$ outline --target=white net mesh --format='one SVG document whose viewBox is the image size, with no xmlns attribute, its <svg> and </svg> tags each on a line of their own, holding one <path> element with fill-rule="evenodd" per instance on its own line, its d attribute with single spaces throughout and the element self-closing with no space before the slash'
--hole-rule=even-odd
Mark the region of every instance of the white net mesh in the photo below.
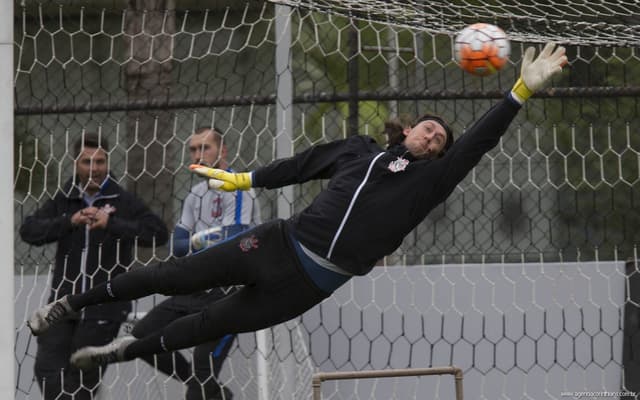
<svg viewBox="0 0 640 400">
<path fill-rule="evenodd" d="M 639 110 L 640 56 L 637 52 L 639 10 L 635 2 L 574 2 L 571 6 L 546 2 L 400 2 L 364 1 L 287 2 L 285 23 L 275 17 L 274 4 L 258 1 L 176 9 L 171 3 L 140 1 L 140 9 L 80 2 L 27 3 L 15 9 L 15 148 L 16 398 L 41 398 L 32 374 L 36 345 L 24 323 L 29 311 L 46 302 L 56 246 L 31 247 L 19 239 L 18 230 L 25 217 L 58 192 L 73 170 L 72 142 L 84 132 L 98 131 L 111 141 L 110 166 L 119 183 L 137 193 L 172 229 L 193 180 L 187 169 L 186 139 L 196 127 L 215 124 L 224 134 L 232 166 L 239 171 L 255 168 L 279 156 L 279 139 L 291 143 L 295 151 L 354 133 L 367 134 L 382 142 L 383 122 L 395 116 L 429 111 L 444 115 L 458 136 L 509 88 L 516 79 L 522 50 L 532 42 L 555 40 L 566 44 L 572 64 L 550 89 L 535 96 L 518 116 L 503 140 L 430 216 L 370 276 L 354 280 L 329 299 L 300 318 L 259 335 L 241 335 L 232 348 L 220 378 L 237 399 L 309 398 L 313 371 L 377 369 L 458 365 L 465 373 L 465 390 L 472 398 L 563 398 L 565 392 L 638 390 L 638 267 L 624 260 L 636 258 L 640 172 Z M 481 20 L 502 26 L 512 40 L 512 62 L 498 74 L 481 79 L 464 74 L 453 62 L 452 40 L 459 27 Z M 105 399 L 169 399 L 183 396 L 183 385 L 137 361 L 110 368 L 100 395 Z M 324 398 L 410 398 L 428 392 L 441 399 L 454 398 L 450 377 L 323 384 Z M 303 208 L 322 185 L 313 183 L 293 188 L 293 192 L 259 191 L 264 220 L 278 216 L 278 201 L 294 212 Z M 277 75 L 274 69 L 279 42 L 275 27 L 283 23 L 292 28 L 286 68 Z M 134 264 L 146 264 L 169 256 L 167 247 L 136 252 Z M 280 83 L 290 78 L 291 105 L 277 95 Z M 285 112 L 293 126 L 278 122 Z M 154 302 L 139 306 L 145 312 Z"/>
<path fill-rule="evenodd" d="M 269 0 L 276 3 L 355 18 L 412 28 L 419 27 L 427 32 L 455 34 L 467 25 L 477 22 L 485 22 L 494 23 L 509 31 L 510 35 L 514 40 L 536 42 L 555 41 L 560 43 L 608 46 L 634 46 L 640 38 L 640 5 L 634 2 L 606 1 L 595 2 L 585 1 L 560 2 L 543 0 L 515 1 L 484 1 L 462 0 L 449 1 L 444 4 L 440 1 L 358 0 Z"/>
</svg>

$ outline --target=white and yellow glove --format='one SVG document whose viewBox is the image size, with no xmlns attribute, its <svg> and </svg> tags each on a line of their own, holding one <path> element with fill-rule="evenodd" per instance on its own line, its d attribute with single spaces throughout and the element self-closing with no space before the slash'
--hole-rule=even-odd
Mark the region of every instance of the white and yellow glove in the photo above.
<svg viewBox="0 0 640 400">
<path fill-rule="evenodd" d="M 224 239 L 224 235 L 222 227 L 214 227 L 197 232 L 193 234 L 190 240 L 191 245 L 192 249 L 196 250 L 200 250 L 211 246 L 223 240 Z"/>
<path fill-rule="evenodd" d="M 513 87 L 511 93 L 515 100 L 522 104 L 538 90 L 544 86 L 551 78 L 552 76 L 561 71 L 563 66 L 567 64 L 568 60 L 565 54 L 565 48 L 561 46 L 556 47 L 556 43 L 547 43 L 536 59 L 534 60 L 535 51 L 534 47 L 529 47 L 525 52 L 522 60 L 521 71 L 521 75 Z"/>
<path fill-rule="evenodd" d="M 208 183 L 210 188 L 226 191 L 247 190 L 251 188 L 252 182 L 251 177 L 251 173 L 246 172 L 244 173 L 238 173 L 228 172 L 220 169 L 212 168 L 196 164 L 192 164 L 189 168 L 193 172 L 203 177 L 210 178 Z"/>
</svg>

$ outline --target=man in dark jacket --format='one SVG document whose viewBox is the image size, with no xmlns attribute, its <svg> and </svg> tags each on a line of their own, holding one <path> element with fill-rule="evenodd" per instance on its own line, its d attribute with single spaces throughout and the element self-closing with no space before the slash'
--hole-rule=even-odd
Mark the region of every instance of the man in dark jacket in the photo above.
<svg viewBox="0 0 640 400">
<path fill-rule="evenodd" d="M 451 129 L 441 117 L 426 115 L 404 130 L 402 142 L 383 150 L 368 137 L 359 136 L 315 146 L 290 158 L 275 161 L 252 172 L 236 173 L 194 165 L 192 171 L 209 178 L 209 187 L 227 191 L 246 190 L 252 187 L 275 188 L 316 179 L 329 179 L 328 184 L 305 209 L 290 219 L 270 221 L 199 253 L 121 275 L 108 283 L 81 294 L 71 295 L 43 307 L 34 313 L 28 322 L 33 334 L 39 335 L 55 325 L 59 317 L 94 304 L 137 298 L 155 293 L 172 294 L 187 293 L 212 287 L 242 284 L 242 289 L 212 304 L 201 313 L 175 321 L 161 330 L 139 339 L 130 338 L 104 346 L 83 348 L 71 356 L 73 365 L 85 368 L 188 347 L 232 333 L 255 331 L 294 318 L 320 302 L 351 277 L 368 273 L 379 259 L 395 250 L 410 231 L 426 217 L 431 210 L 444 201 L 487 152 L 496 146 L 521 107 L 522 103 L 560 71 L 567 61 L 564 48 L 549 43 L 534 61 L 535 48 L 528 48 L 522 60 L 521 76 L 510 91 L 478 120 L 454 143 Z"/>
<path fill-rule="evenodd" d="M 91 133 L 87 133 L 74 144 L 76 175 L 70 179 L 59 192 L 32 215 L 26 218 L 20 230 L 21 237 L 26 242 L 37 246 L 57 242 L 56 260 L 51 285 L 50 302 L 69 294 L 82 292 L 108 280 L 127 270 L 132 262 L 133 249 L 136 244 L 147 247 L 162 245 L 168 241 L 168 231 L 162 220 L 154 214 L 136 197 L 122 189 L 108 173 L 108 144 L 106 139 Z M 80 313 L 74 313 L 38 339 L 38 347 L 35 362 L 35 374 L 45 400 L 62 399 L 88 400 L 94 398 L 104 368 L 81 371 L 69 364 L 70 355 L 79 348 L 89 345 L 101 345 L 109 342 L 117 335 L 121 322 L 125 320 L 131 309 L 131 301 L 120 301 L 113 303 L 88 307 Z"/>
</svg>

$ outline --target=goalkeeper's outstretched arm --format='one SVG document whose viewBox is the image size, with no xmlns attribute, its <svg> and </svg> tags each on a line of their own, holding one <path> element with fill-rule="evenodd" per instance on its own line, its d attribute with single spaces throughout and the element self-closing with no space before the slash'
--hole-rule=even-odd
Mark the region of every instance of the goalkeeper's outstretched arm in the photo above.
<svg viewBox="0 0 640 400">
<path fill-rule="evenodd" d="M 537 91 L 550 82 L 552 76 L 560 72 L 567 61 L 564 48 L 551 43 L 545 46 L 538 56 L 534 60 L 535 50 L 532 46 L 527 49 L 522 60 L 521 75 L 503 101 L 498 102 L 471 126 L 454 144 L 444 156 L 436 192 L 440 195 L 439 201 L 444 201 L 456 187 L 469 173 L 476 166 L 483 156 L 498 144 L 502 135 L 506 133 L 512 121 L 516 116 L 523 103 Z"/>
<path fill-rule="evenodd" d="M 316 179 L 330 179 L 336 169 L 336 162 L 342 155 L 350 150 L 350 144 L 354 141 L 367 141 L 374 145 L 373 139 L 366 137 L 353 137 L 351 138 L 314 146 L 291 157 L 276 160 L 252 172 L 237 173 L 195 164 L 190 165 L 190 171 L 209 179 L 209 188 L 226 191 L 247 190 L 252 187 L 278 188 L 298 183 L 302 183 Z"/>
</svg>

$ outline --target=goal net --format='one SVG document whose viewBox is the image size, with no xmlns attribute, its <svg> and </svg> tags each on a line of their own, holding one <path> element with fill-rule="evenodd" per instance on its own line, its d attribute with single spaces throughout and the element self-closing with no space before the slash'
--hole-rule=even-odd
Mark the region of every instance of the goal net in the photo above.
<svg viewBox="0 0 640 400">
<path fill-rule="evenodd" d="M 367 21 L 373 21 L 413 29 L 417 27 L 429 33 L 454 35 L 466 26 L 479 21 L 493 23 L 508 31 L 511 40 L 541 42 L 552 41 L 575 45 L 624 47 L 635 46 L 639 34 L 637 16 L 640 11 L 640 5 L 633 2 L 622 4 L 618 1 L 608 0 L 597 2 L 576 1 L 559 3 L 546 0 L 533 0 L 525 2 L 515 0 L 495 1 L 457 0 L 443 2 L 435 0 L 299 0 L 270 0 L 275 3 Z"/>
<path fill-rule="evenodd" d="M 139 195 L 173 230 L 189 188 L 197 182 L 189 172 L 188 138 L 196 128 L 213 124 L 222 131 L 232 168 L 246 171 L 317 144 L 356 134 L 369 135 L 384 145 L 384 121 L 431 112 L 445 116 L 459 136 L 509 89 L 518 76 L 523 49 L 554 40 L 566 46 L 572 64 L 546 89 L 528 101 L 496 149 L 489 153 L 444 204 L 435 209 L 370 275 L 352 280 L 329 299 L 297 319 L 258 333 L 240 335 L 234 342 L 219 379 L 239 399 L 310 399 L 313 372 L 350 371 L 457 366 L 465 373 L 464 390 L 472 398 L 556 399 L 616 392 L 618 397 L 640 392 L 638 244 L 640 171 L 640 107 L 639 7 L 636 3 L 519 1 L 279 1 L 217 2 L 206 7 L 193 3 L 143 0 L 125 5 L 115 2 L 24 2 L 15 9 L 15 190 L 15 347 L 17 400 L 42 398 L 32 372 L 37 345 L 24 322 L 32 310 L 48 301 L 56 244 L 38 247 L 22 242 L 18 232 L 23 220 L 56 194 L 74 171 L 73 141 L 85 132 L 98 132 L 110 140 L 109 167 L 120 184 Z M 452 38 L 461 27 L 477 21 L 496 23 L 508 33 L 513 48 L 510 63 L 499 73 L 481 79 L 466 74 L 454 63 Z M 324 383 L 323 399 L 354 399 L 455 398 L 450 375 Z M 100 399 L 182 399 L 185 385 L 138 361 L 108 367 L 99 392 Z M 278 191 L 258 191 L 263 220 L 291 215 L 306 206 L 324 183 L 313 182 Z M 136 250 L 133 268 L 171 257 L 170 247 Z M 136 312 L 146 312 L 162 299 L 156 296 L 136 302 Z"/>
</svg>

